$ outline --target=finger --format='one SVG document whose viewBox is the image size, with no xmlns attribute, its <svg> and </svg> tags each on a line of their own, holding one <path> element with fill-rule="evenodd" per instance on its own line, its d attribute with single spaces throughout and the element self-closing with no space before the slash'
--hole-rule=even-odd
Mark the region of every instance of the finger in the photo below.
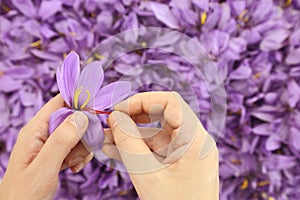
<svg viewBox="0 0 300 200">
<path fill-rule="evenodd" d="M 29 124 L 34 124 L 32 125 L 39 124 L 48 127 L 50 117 L 53 112 L 63 107 L 65 107 L 65 104 L 63 99 L 60 94 L 58 94 L 42 107 L 34 117 L 30 120 Z"/>
<path fill-rule="evenodd" d="M 167 123 L 171 125 L 174 128 L 178 128 L 182 123 L 182 99 L 179 99 L 180 95 L 178 95 L 174 92 L 146 92 L 144 93 L 139 93 L 133 96 L 126 100 L 121 102 L 114 107 L 115 110 L 120 111 L 126 113 L 131 116 L 143 114 L 144 113 L 154 115 L 158 115 L 162 114 Z"/>
<path fill-rule="evenodd" d="M 67 156 L 64 161 L 64 165 L 65 163 L 68 167 L 72 167 L 81 163 L 82 161 L 83 163 L 84 158 L 90 154 L 92 152 L 89 152 L 83 144 L 84 143 L 79 142 L 71 151 Z"/>
<path fill-rule="evenodd" d="M 160 142 L 160 140 L 165 144 L 167 139 L 168 142 L 170 140 L 170 136 L 166 134 L 164 130 L 160 128 L 146 127 L 137 127 L 141 137 L 144 141 L 150 148 L 154 147 L 154 142 L 152 141 L 156 141 Z M 105 128 L 104 130 L 105 138 L 103 143 L 111 144 L 115 144 L 114 139 L 112 133 L 112 129 L 110 128 Z M 149 143 L 151 146 L 151 147 L 147 144 Z M 162 144 L 158 145 L 156 146 L 162 146 L 160 145 Z"/>
<path fill-rule="evenodd" d="M 91 161 L 93 157 L 93 153 L 91 152 L 90 154 L 85 157 L 84 157 L 83 161 L 78 163 L 77 165 L 70 167 L 70 168 L 73 173 L 77 173 L 82 170 L 87 163 Z"/>
<path fill-rule="evenodd" d="M 61 96 L 57 94 L 57 96 L 53 98 L 45 105 L 41 109 L 29 122 L 28 124 L 21 129 L 14 147 L 14 152 L 18 152 L 16 158 L 19 162 L 24 163 L 26 166 L 32 162 L 35 158 L 43 146 L 48 137 L 48 123 L 51 113 L 60 108 L 64 106 L 64 102 Z"/>
<path fill-rule="evenodd" d="M 104 144 L 103 145 L 102 150 L 104 154 L 110 158 L 120 161 L 122 161 L 122 159 L 118 149 L 119 148 L 115 147 L 117 146 L 111 143 L 106 143 Z"/>
<path fill-rule="evenodd" d="M 129 116 L 124 113 L 118 111 L 114 111 L 113 113 L 109 115 L 108 124 L 111 128 L 115 144 L 119 152 L 123 162 L 125 165 L 129 173 L 139 173 L 153 170 L 159 168 L 161 165 L 152 153 L 148 146 L 145 143 L 141 137 L 140 133 L 137 128 L 135 124 Z"/>
<path fill-rule="evenodd" d="M 69 116 L 51 135 L 48 139 L 45 144 L 36 158 L 33 162 L 38 168 L 50 168 L 48 167 L 54 168 L 58 173 L 60 169 L 64 160 L 70 152 L 77 144 L 80 140 L 85 132 L 88 126 L 88 118 L 81 112 L 76 112 Z"/>
<path fill-rule="evenodd" d="M 150 149 L 148 147 L 141 138 L 141 136 L 135 124 L 129 116 L 121 112 L 116 111 L 109 115 L 108 121 L 108 125 L 111 127 L 113 135 L 114 141 L 118 148 L 132 153 L 151 153 Z"/>
</svg>

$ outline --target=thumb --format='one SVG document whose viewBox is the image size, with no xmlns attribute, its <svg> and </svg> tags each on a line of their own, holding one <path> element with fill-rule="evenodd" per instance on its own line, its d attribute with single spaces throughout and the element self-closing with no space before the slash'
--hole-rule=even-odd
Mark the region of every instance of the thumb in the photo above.
<svg viewBox="0 0 300 200">
<path fill-rule="evenodd" d="M 46 142 L 37 156 L 35 160 L 36 164 L 41 166 L 45 165 L 45 167 L 53 167 L 59 171 L 64 160 L 70 152 L 76 145 L 80 140 L 86 131 L 88 126 L 88 117 L 81 112 L 75 112 L 75 113 L 66 118 L 62 124 L 58 126 L 54 132 L 49 137 Z"/>
<path fill-rule="evenodd" d="M 155 157 L 147 145 L 144 141 L 135 123 L 129 116 L 124 113 L 117 111 L 113 111 L 109 116 L 108 121 L 108 125 L 110 126 L 115 143 L 118 150 L 120 154 L 121 158 L 127 169 L 129 173 L 142 173 L 152 171 L 162 167 L 158 160 Z"/>
</svg>

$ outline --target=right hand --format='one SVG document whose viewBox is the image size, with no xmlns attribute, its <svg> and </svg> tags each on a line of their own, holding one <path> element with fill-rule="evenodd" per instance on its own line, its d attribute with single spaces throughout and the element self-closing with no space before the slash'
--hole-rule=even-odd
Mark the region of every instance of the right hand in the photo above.
<svg viewBox="0 0 300 200">
<path fill-rule="evenodd" d="M 218 153 L 215 143 L 203 127 L 197 117 L 180 95 L 175 92 L 149 92 L 137 94 L 115 106 L 115 111 L 111 113 L 108 119 L 108 124 L 110 129 L 105 130 L 106 138 L 104 143 L 103 150 L 107 155 L 115 159 L 122 160 L 128 172 L 140 199 L 189 199 L 187 200 L 196 199 L 210 200 L 219 199 Z M 148 128 L 138 128 L 135 123 L 148 123 L 159 119 L 162 129 Z"/>
</svg>

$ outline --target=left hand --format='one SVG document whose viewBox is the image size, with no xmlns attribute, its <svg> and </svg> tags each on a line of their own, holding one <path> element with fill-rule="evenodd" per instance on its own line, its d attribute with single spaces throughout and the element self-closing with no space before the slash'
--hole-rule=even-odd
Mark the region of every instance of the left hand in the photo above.
<svg viewBox="0 0 300 200">
<path fill-rule="evenodd" d="M 58 175 L 61 170 L 70 167 L 73 172 L 79 172 L 93 157 L 92 153 L 88 152 L 80 141 L 88 126 L 88 119 L 84 114 L 77 112 L 71 115 L 49 136 L 48 129 L 49 118 L 52 112 L 64 106 L 64 102 L 61 96 L 57 95 L 44 106 L 20 132 L 15 145 L 12 151 L 7 170 L 0 185 L 0 199 L 4 199 L 8 200 L 15 199 L 31 200 L 36 199 L 52 199 L 57 189 L 58 183 Z"/>
</svg>

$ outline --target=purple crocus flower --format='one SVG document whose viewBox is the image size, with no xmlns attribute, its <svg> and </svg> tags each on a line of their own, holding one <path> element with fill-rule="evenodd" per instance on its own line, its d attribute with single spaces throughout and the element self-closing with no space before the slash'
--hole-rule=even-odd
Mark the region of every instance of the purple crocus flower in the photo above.
<svg viewBox="0 0 300 200">
<path fill-rule="evenodd" d="M 104 138 L 101 124 L 97 114 L 109 114 L 110 112 L 102 111 L 111 107 L 129 95 L 131 88 L 130 82 L 120 81 L 109 84 L 101 88 L 104 78 L 104 73 L 99 61 L 93 62 L 89 64 L 80 72 L 79 56 L 75 52 L 71 52 L 65 59 L 62 66 L 57 69 L 57 81 L 59 90 L 67 106 L 54 112 L 51 116 L 49 126 L 49 132 L 52 133 L 63 120 L 76 111 L 84 112 L 84 113 L 89 119 L 89 125 L 86 133 L 83 138 L 83 142 L 90 148 L 94 149 L 101 148 L 101 144 Z"/>
</svg>

